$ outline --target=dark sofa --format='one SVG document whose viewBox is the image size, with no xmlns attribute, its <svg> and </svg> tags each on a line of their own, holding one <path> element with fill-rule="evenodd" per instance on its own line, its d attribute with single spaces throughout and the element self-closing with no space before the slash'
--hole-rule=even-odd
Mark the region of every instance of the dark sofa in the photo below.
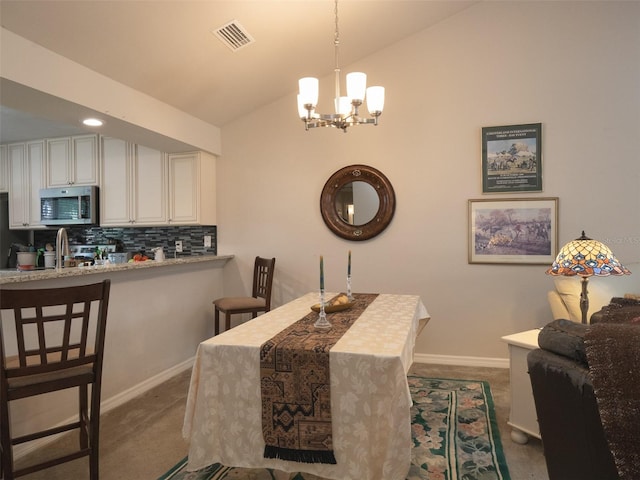
<svg viewBox="0 0 640 480">
<path fill-rule="evenodd" d="M 611 304 L 592 316 L 590 326 L 562 319 L 551 322 L 540 331 L 538 342 L 540 348 L 529 352 L 528 366 L 546 462 L 550 480 L 607 480 L 611 479 L 640 480 L 640 300 L 612 299 Z"/>
<path fill-rule="evenodd" d="M 587 326 L 567 320 L 556 320 L 543 328 L 539 336 L 539 348 L 528 353 L 528 366 L 546 462 L 550 480 L 610 480 L 619 479 L 613 457 L 605 437 L 589 372 L 584 342 Z"/>
</svg>

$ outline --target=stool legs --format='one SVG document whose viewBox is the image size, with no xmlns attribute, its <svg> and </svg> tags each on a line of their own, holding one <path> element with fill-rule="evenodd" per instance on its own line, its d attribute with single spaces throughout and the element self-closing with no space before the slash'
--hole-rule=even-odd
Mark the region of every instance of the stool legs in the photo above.
<svg viewBox="0 0 640 480">
<path fill-rule="evenodd" d="M 13 480 L 13 460 L 10 430 L 8 405 L 3 405 L 0 414 L 0 460 L 0 471 L 3 475 L 4 480 Z"/>
<path fill-rule="evenodd" d="M 217 335 L 220 333 L 220 311 L 216 306 L 215 308 L 215 315 L 214 322 L 215 320 L 214 330 L 214 334 Z M 230 330 L 231 326 L 231 316 L 229 312 L 224 312 L 225 314 L 225 331 L 226 331 Z M 254 319 L 255 317 L 256 313 L 255 315 L 254 313 Z"/>
</svg>

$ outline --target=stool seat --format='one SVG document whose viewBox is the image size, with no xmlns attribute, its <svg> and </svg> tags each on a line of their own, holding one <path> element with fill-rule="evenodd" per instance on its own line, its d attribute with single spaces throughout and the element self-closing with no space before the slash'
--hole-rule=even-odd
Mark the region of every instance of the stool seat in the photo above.
<svg viewBox="0 0 640 480">
<path fill-rule="evenodd" d="M 214 305 L 220 310 L 226 312 L 230 310 L 251 309 L 259 308 L 260 309 L 264 309 L 266 305 L 266 301 L 262 298 L 244 297 L 225 297 L 214 301 Z"/>
</svg>

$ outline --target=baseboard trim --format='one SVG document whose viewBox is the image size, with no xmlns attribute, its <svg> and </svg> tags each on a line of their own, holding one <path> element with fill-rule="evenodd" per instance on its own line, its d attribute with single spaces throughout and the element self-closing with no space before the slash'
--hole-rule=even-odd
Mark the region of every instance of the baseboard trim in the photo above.
<svg viewBox="0 0 640 480">
<path fill-rule="evenodd" d="M 418 363 L 448 365 L 479 367 L 502 368 L 509 368 L 509 358 L 503 358 L 478 357 L 462 356 L 438 355 L 430 354 L 414 354 L 414 362 Z"/>
<path fill-rule="evenodd" d="M 195 357 L 189 359 L 162 372 L 102 402 L 101 403 L 101 413 L 105 413 L 115 408 L 161 384 L 173 377 L 191 368 L 192 368 Z"/>
<path fill-rule="evenodd" d="M 193 367 L 195 357 L 190 358 L 136 385 L 101 402 L 101 415 L 106 413 L 120 406 L 136 397 L 161 384 L 179 374 Z M 56 440 L 62 434 L 53 436 L 32 441 L 32 442 L 14 447 L 14 460 L 23 457 L 32 452 Z M 77 415 L 60 422 L 56 427 L 77 420 Z"/>
</svg>

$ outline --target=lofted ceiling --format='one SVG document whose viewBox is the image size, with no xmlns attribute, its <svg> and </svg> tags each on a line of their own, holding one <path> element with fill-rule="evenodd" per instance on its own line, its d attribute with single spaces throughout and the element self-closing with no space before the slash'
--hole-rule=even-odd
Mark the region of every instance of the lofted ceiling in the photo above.
<svg viewBox="0 0 640 480">
<path fill-rule="evenodd" d="M 78 0 L 0 0 L 0 22 L 3 28 L 121 83 L 218 127 L 297 90 L 297 79 L 303 76 L 323 77 L 332 73 L 334 65 L 334 3 L 330 0 Z M 341 0 L 338 6 L 340 38 L 340 65 L 348 65 L 462 11 L 478 0 Z M 41 119 L 34 112 L 24 113 L 16 102 L 6 102 L 6 95 L 0 90 L 0 143 L 76 133 L 77 126 Z M 234 21 L 254 40 L 233 52 L 212 31 Z"/>
</svg>

